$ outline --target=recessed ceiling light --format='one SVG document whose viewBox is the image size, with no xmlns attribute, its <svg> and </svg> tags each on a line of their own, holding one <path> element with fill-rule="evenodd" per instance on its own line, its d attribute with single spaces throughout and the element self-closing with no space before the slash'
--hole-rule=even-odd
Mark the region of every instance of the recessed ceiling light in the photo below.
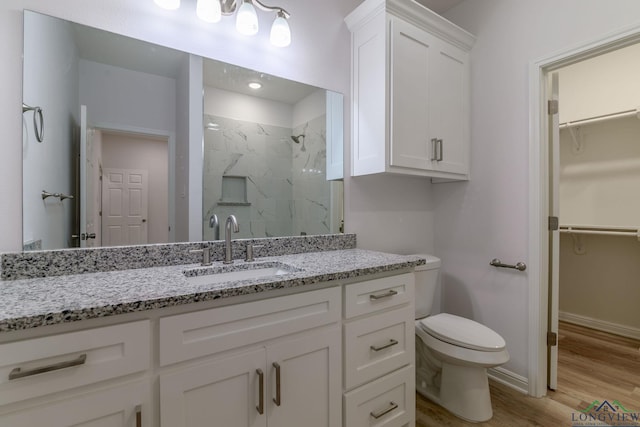
<svg viewBox="0 0 640 427">
<path fill-rule="evenodd" d="M 262 84 L 258 82 L 252 82 L 248 84 L 249 87 L 253 89 L 260 89 L 262 86 Z"/>
</svg>

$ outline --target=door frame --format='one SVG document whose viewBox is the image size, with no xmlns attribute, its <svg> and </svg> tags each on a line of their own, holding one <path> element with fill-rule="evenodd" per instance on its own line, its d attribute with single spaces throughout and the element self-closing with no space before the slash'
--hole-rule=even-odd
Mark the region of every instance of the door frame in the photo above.
<svg viewBox="0 0 640 427">
<path fill-rule="evenodd" d="M 133 126 L 108 123 L 94 123 L 91 128 L 103 131 L 108 131 L 121 132 L 146 136 L 154 136 L 167 138 L 168 148 L 168 221 L 169 228 L 168 242 L 175 242 L 175 233 L 176 185 L 175 186 L 176 178 L 176 140 L 175 133 L 169 131 L 145 128 Z"/>
<path fill-rule="evenodd" d="M 529 254 L 528 296 L 529 304 L 528 337 L 528 391 L 530 396 L 539 397 L 546 395 L 547 387 L 547 338 L 549 306 L 549 247 L 548 218 L 550 205 L 549 196 L 549 140 L 548 135 L 549 117 L 546 110 L 548 74 L 559 68 L 633 44 L 640 42 L 640 27 L 636 24 L 611 33 L 605 34 L 588 42 L 565 49 L 530 63 L 529 100 L 529 112 L 530 116 L 529 129 Z"/>
</svg>

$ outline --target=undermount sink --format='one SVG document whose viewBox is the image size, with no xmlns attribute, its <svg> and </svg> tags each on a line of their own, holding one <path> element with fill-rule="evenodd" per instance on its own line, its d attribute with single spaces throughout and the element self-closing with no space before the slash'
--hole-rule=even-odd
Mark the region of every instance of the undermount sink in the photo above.
<svg viewBox="0 0 640 427">
<path fill-rule="evenodd" d="M 276 277 L 298 272 L 303 270 L 286 264 L 278 262 L 263 262 L 265 263 L 242 264 L 219 267 L 207 267 L 190 269 L 183 272 L 190 284 L 213 284 L 225 282 L 230 282 L 271 277 Z"/>
</svg>

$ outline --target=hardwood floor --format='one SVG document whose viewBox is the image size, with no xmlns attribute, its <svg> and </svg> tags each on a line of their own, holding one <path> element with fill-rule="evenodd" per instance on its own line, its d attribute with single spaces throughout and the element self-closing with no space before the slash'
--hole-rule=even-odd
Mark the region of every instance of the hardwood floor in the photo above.
<svg viewBox="0 0 640 427">
<path fill-rule="evenodd" d="M 559 333 L 559 349 L 558 390 L 548 391 L 546 397 L 538 399 L 530 397 L 494 381 L 490 381 L 494 416 L 489 422 L 476 424 L 463 421 L 417 394 L 416 399 L 416 427 L 460 426 L 525 427 L 530 426 L 553 427 L 577 425 L 578 421 L 572 421 L 572 416 L 587 408 L 594 400 L 612 402 L 617 399 L 627 410 L 640 414 L 640 341 L 613 335 L 566 323 L 561 322 Z M 637 422 L 625 426 L 640 426 Z"/>
</svg>

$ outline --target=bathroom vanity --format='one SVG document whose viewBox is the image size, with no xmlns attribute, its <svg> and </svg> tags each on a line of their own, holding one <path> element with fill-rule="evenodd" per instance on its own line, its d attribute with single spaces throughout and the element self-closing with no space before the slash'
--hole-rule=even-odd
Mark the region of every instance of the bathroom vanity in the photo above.
<svg viewBox="0 0 640 427">
<path fill-rule="evenodd" d="M 236 259 L 233 267 L 224 272 L 253 271 L 253 277 L 214 279 L 223 267 L 219 261 L 207 268 L 194 263 L 26 279 L 0 281 L 0 344 L 0 425 L 162 426 L 167 427 L 211 425 L 258 426 L 364 426 L 374 422 L 386 426 L 414 426 L 415 420 L 413 268 L 425 262 L 420 258 L 344 248 L 257 258 L 253 263 Z"/>
</svg>

